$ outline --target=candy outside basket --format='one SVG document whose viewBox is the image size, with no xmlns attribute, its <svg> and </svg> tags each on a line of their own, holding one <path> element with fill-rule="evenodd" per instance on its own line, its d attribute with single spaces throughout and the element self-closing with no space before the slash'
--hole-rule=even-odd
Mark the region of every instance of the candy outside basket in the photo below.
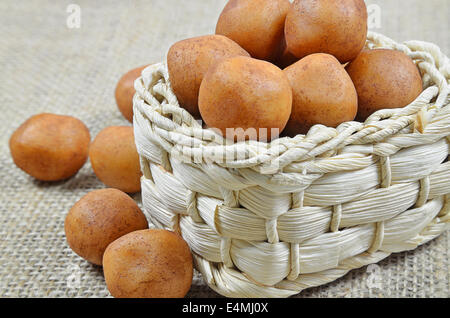
<svg viewBox="0 0 450 318">
<path fill-rule="evenodd" d="M 414 102 L 405 108 L 381 110 L 371 116 L 365 123 L 347 122 L 335 129 L 318 125 L 312 128 L 307 135 L 277 139 L 270 143 L 250 142 L 232 143 L 222 138 L 212 130 L 205 129 L 186 111 L 180 107 L 171 88 L 166 66 L 162 63 L 148 66 L 135 83 L 134 110 L 134 131 L 142 169 L 142 198 L 145 212 L 156 227 L 178 231 L 190 246 L 196 266 L 209 286 L 220 294 L 230 297 L 288 297 L 310 287 L 322 285 L 337 279 L 353 269 L 378 262 L 392 253 L 411 250 L 437 237 L 450 227 L 450 163 L 448 159 L 450 144 L 450 61 L 435 44 L 411 40 L 400 44 L 380 34 L 368 32 L 367 48 L 385 48 L 403 51 L 415 61 L 423 77 L 424 91 Z"/>
</svg>

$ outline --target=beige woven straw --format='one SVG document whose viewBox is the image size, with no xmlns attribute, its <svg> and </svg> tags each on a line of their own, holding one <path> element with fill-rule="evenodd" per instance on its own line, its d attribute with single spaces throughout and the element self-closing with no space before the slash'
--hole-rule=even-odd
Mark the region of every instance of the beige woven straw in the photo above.
<svg viewBox="0 0 450 318">
<path fill-rule="evenodd" d="M 289 297 L 307 288 L 324 284 L 343 276 L 350 270 L 380 261 L 392 253 L 414 249 L 438 236 L 450 227 L 450 165 L 448 161 L 450 134 L 450 61 L 437 46 L 427 42 L 411 41 L 399 44 L 380 34 L 369 32 L 367 44 L 369 48 L 385 48 L 403 51 L 415 61 L 423 76 L 424 92 L 406 108 L 382 110 L 372 115 L 365 123 L 347 122 L 335 129 L 318 125 L 312 128 L 307 135 L 277 139 L 268 144 L 254 141 L 232 143 L 205 128 L 180 106 L 171 88 L 166 65 L 161 63 L 149 66 L 135 83 L 137 93 L 134 98 L 134 131 L 143 172 L 142 195 L 144 208 L 156 226 L 179 231 L 192 250 L 197 268 L 211 288 L 223 295 L 231 297 Z"/>
</svg>

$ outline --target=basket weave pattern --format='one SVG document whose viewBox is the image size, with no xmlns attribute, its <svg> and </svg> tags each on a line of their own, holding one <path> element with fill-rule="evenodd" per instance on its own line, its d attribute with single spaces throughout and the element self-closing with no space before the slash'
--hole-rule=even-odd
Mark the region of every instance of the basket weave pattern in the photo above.
<svg viewBox="0 0 450 318">
<path fill-rule="evenodd" d="M 369 32 L 367 48 L 385 48 L 403 51 L 415 61 L 421 71 L 425 89 L 413 103 L 402 109 L 382 110 L 372 115 L 365 123 L 347 122 L 335 129 L 318 125 L 312 128 L 307 135 L 277 139 L 268 144 L 256 142 L 232 143 L 205 128 L 180 106 L 171 88 L 165 64 L 150 65 L 135 83 L 134 112 L 134 131 L 143 173 L 142 192 L 144 209 L 155 226 L 180 232 L 192 250 L 196 266 L 210 287 L 228 297 L 287 297 L 298 293 L 304 289 L 333 281 L 353 269 L 377 262 L 395 252 L 410 250 L 435 238 L 450 227 L 450 164 L 447 160 L 450 150 L 450 61 L 434 44 L 416 41 L 399 44 L 380 34 Z"/>
</svg>

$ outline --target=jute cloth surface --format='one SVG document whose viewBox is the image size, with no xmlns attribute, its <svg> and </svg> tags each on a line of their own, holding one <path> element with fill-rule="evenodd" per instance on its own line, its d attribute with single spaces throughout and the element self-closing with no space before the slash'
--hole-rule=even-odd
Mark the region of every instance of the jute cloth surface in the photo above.
<svg viewBox="0 0 450 318">
<path fill-rule="evenodd" d="M 67 6 L 73 1 L 1 1 L 0 6 L 0 65 L 2 69 L 0 73 L 1 146 L 0 163 L 0 296 L 5 297 L 105 297 L 109 295 L 103 280 L 101 268 L 90 265 L 78 257 L 66 245 L 63 226 L 65 215 L 75 201 L 91 190 L 104 187 L 95 177 L 88 162 L 72 180 L 52 184 L 35 181 L 14 166 L 10 157 L 7 143 L 12 131 L 29 116 L 43 111 L 73 115 L 85 122 L 94 137 L 102 128 L 112 125 L 128 125 L 116 108 L 113 93 L 118 78 L 128 69 L 145 64 L 162 61 L 169 46 L 179 39 L 211 33 L 225 1 L 207 0 L 189 1 L 189 6 L 183 1 L 107 1 L 96 3 L 92 1 L 78 1 L 81 11 L 81 28 L 69 29 L 66 24 Z M 412 252 L 393 254 L 376 266 L 361 268 L 330 284 L 304 291 L 299 297 L 450 297 L 449 232 Z M 450 4 L 447 0 L 426 1 L 414 0 L 390 1 L 369 1 L 381 7 L 381 29 L 374 29 L 399 41 L 414 39 L 435 42 L 448 55 L 450 51 L 449 22 Z M 211 297 L 218 296 L 205 285 L 197 274 L 188 297 Z"/>
</svg>

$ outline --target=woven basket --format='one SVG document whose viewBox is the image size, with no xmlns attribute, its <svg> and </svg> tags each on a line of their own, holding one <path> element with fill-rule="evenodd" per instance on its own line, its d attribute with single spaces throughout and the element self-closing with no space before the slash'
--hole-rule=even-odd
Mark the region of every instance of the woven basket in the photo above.
<svg viewBox="0 0 450 318">
<path fill-rule="evenodd" d="M 417 63 L 423 77 L 425 91 L 406 108 L 382 110 L 371 116 L 365 123 L 347 122 L 335 129 L 319 125 L 312 128 L 307 135 L 279 139 L 267 144 L 254 141 L 233 143 L 206 129 L 179 105 L 170 85 L 166 66 L 162 63 L 149 66 L 135 83 L 134 112 L 134 131 L 143 173 L 142 194 L 144 209 L 155 226 L 180 232 L 192 250 L 196 266 L 210 287 L 222 295 L 230 297 L 289 297 L 307 288 L 331 282 L 353 269 L 378 262 L 392 253 L 410 250 L 433 239 L 450 227 L 450 164 L 448 160 L 450 137 L 450 103 L 449 96 L 450 60 L 433 44 L 415 41 L 400 44 L 372 31 L 368 36 L 367 48 L 385 48 L 403 51 Z"/>
</svg>

